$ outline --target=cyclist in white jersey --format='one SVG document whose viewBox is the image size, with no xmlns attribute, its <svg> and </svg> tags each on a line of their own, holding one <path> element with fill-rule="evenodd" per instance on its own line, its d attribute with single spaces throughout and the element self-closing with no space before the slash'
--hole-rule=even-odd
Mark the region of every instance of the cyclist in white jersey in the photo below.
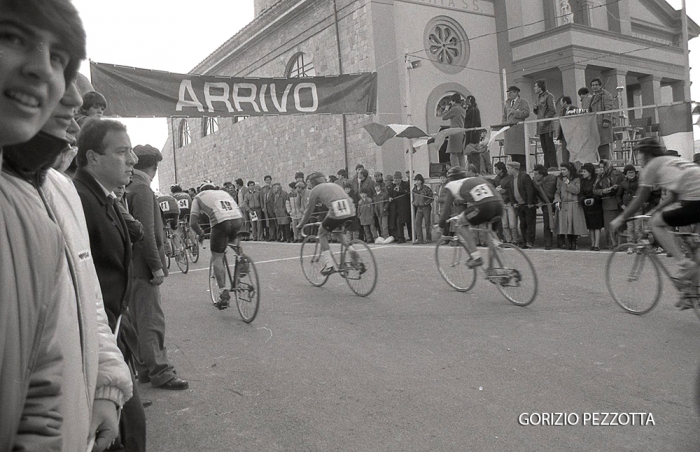
<svg viewBox="0 0 700 452">
<path fill-rule="evenodd" d="M 221 290 L 217 307 L 222 310 L 228 307 L 230 298 L 229 292 L 225 285 L 225 271 L 223 263 L 223 258 L 227 245 L 235 239 L 243 224 L 242 214 L 235 200 L 226 192 L 209 183 L 204 183 L 198 188 L 199 192 L 192 202 L 190 217 L 190 226 L 199 236 L 204 234 L 199 225 L 199 218 L 200 214 L 208 215 L 211 226 L 210 238 L 211 260 L 218 286 Z"/>
<path fill-rule="evenodd" d="M 686 226 L 700 222 L 700 166 L 680 158 L 666 155 L 665 148 L 652 138 L 645 138 L 634 147 L 641 159 L 642 168 L 637 191 L 632 201 L 624 211 L 611 222 L 611 229 L 619 230 L 626 220 L 637 212 L 647 200 L 653 188 L 666 188 L 667 196 L 653 209 L 648 214 L 652 216 L 650 222 L 654 236 L 665 250 L 673 256 L 679 267 L 673 279 L 679 288 L 684 287 L 695 270 L 693 261 L 685 257 L 672 234 L 668 233 L 668 227 Z M 680 203 L 679 207 L 664 210 L 664 208 L 676 202 Z"/>
<path fill-rule="evenodd" d="M 324 175 L 319 172 L 314 172 L 307 177 L 307 184 L 311 188 L 307 208 L 297 227 L 300 231 L 309 220 L 318 202 L 328 209 L 328 213 L 319 228 L 319 242 L 325 262 L 325 267 L 320 271 L 324 276 L 336 272 L 335 263 L 331 255 L 328 237 L 332 231 L 356 217 L 356 212 L 354 202 L 340 186 L 334 183 L 328 183 Z M 339 235 L 344 246 L 348 246 L 349 242 L 343 233 Z M 353 262 L 357 261 L 357 252 L 351 249 L 350 255 Z M 345 228 L 352 231 L 354 222 L 352 222 Z"/>
</svg>

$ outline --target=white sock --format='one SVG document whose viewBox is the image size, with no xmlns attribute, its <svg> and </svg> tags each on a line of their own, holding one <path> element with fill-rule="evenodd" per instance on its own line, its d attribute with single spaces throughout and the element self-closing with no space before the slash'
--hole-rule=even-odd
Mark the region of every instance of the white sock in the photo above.
<svg viewBox="0 0 700 452">
<path fill-rule="evenodd" d="M 480 251 L 476 251 L 476 252 L 470 254 L 471 258 L 476 259 L 474 260 L 481 258 L 481 253 Z"/>
<path fill-rule="evenodd" d="M 322 252 L 322 256 L 323 256 L 325 260 L 326 266 L 330 268 L 334 268 L 335 267 L 335 263 L 331 255 L 330 249 Z"/>
</svg>

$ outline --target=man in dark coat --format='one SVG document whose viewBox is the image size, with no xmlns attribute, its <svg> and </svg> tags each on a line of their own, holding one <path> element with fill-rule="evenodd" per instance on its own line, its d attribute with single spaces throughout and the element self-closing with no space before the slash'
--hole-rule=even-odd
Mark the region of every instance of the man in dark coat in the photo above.
<svg viewBox="0 0 700 452">
<path fill-rule="evenodd" d="M 161 304 L 161 294 L 159 288 L 167 274 L 164 264 L 163 227 L 160 210 L 150 186 L 162 156 L 159 150 L 149 145 L 135 147 L 133 151 L 139 158 L 135 166 L 132 183 L 127 187 L 127 199 L 132 215 L 144 226 L 144 239 L 135 245 L 132 260 L 133 266 L 131 295 L 128 318 L 135 327 L 138 336 L 135 342 L 129 342 L 130 348 L 138 350 L 136 367 L 139 373 L 139 382 L 151 382 L 154 387 L 175 390 L 188 389 L 188 382 L 178 377 L 173 366 L 168 359 L 165 344 L 165 319 Z"/>
<path fill-rule="evenodd" d="M 536 208 L 535 191 L 530 177 L 525 171 L 521 171 L 520 163 L 516 162 L 507 162 L 508 172 L 513 178 L 513 183 L 510 189 L 510 198 L 518 216 L 522 242 L 522 247 L 526 249 L 534 246 L 536 229 Z"/>
<path fill-rule="evenodd" d="M 393 178 L 394 188 L 390 195 L 396 202 L 396 213 L 397 243 L 405 243 L 407 239 L 412 242 L 411 206 L 410 197 L 410 186 L 408 181 L 403 181 L 403 176 L 400 171 L 396 171 Z M 404 237 L 404 226 L 407 226 L 408 237 Z"/>
<path fill-rule="evenodd" d="M 124 157 L 124 166 L 131 169 L 138 158 L 132 152 L 126 129 L 121 123 L 114 121 L 90 121 L 82 130 L 78 143 L 79 150 L 77 157 L 78 169 L 73 181 L 82 203 L 89 236 L 92 256 L 99 281 L 110 328 L 118 335 L 118 345 L 127 362 L 131 361 L 132 353 L 124 339 L 124 332 L 132 328 L 126 321 L 121 324 L 120 331 L 116 331 L 117 320 L 126 307 L 129 298 L 132 245 L 129 228 L 116 203 L 114 191 L 130 179 L 115 162 Z M 146 451 L 146 426 L 145 415 L 137 386 L 134 382 L 133 398 L 124 403 L 118 441 L 126 450 Z M 144 234 L 139 224 L 131 223 L 135 241 L 140 240 Z M 128 146 L 128 152 L 121 154 L 123 146 Z"/>
</svg>

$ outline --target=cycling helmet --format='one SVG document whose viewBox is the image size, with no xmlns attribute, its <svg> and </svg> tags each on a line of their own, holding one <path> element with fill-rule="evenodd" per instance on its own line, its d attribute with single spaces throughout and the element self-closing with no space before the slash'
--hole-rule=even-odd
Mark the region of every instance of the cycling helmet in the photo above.
<svg viewBox="0 0 700 452">
<path fill-rule="evenodd" d="M 458 166 L 452 166 L 447 172 L 447 178 L 449 181 L 453 181 L 463 179 L 467 177 L 467 172 L 462 168 Z"/>
<path fill-rule="evenodd" d="M 323 178 L 325 178 L 324 174 L 320 172 L 313 172 L 307 176 L 307 182 L 311 182 L 318 179 Z"/>
<path fill-rule="evenodd" d="M 216 190 L 217 188 L 214 184 L 208 181 L 204 181 L 202 184 L 200 184 L 197 190 L 198 193 L 207 190 Z"/>
<path fill-rule="evenodd" d="M 170 187 L 171 194 L 172 193 L 179 193 L 183 191 L 182 187 L 178 184 L 172 184 Z"/>
<path fill-rule="evenodd" d="M 666 148 L 660 144 L 656 139 L 650 137 L 641 139 L 638 143 L 635 144 L 633 151 L 643 154 L 648 158 L 651 157 L 651 158 L 666 155 Z"/>
</svg>

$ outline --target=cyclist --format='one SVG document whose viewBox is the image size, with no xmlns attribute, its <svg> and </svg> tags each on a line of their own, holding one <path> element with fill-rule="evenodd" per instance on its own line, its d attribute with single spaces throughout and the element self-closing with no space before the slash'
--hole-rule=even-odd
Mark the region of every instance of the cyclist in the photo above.
<svg viewBox="0 0 700 452">
<path fill-rule="evenodd" d="M 189 216 L 192 200 L 189 194 L 183 190 L 179 184 L 172 184 L 170 189 L 172 196 L 176 199 L 180 212 L 179 219 L 182 220 L 187 221 Z"/>
<path fill-rule="evenodd" d="M 446 192 L 445 205 L 449 206 L 454 204 L 462 211 L 457 222 L 457 232 L 464 239 L 470 258 L 466 263 L 470 269 L 484 264 L 481 254 L 477 249 L 476 242 L 467 224 L 468 223 L 475 227 L 503 214 L 504 204 L 501 196 L 487 180 L 456 166 L 450 168 L 447 173 L 448 182 L 445 186 Z M 444 209 L 440 217 L 439 226 L 446 232 L 448 218 L 450 217 L 451 209 Z"/>
<path fill-rule="evenodd" d="M 177 201 L 173 196 L 159 192 L 156 193 L 157 202 L 160 208 L 164 231 L 168 223 L 173 231 L 177 231 L 180 212 Z M 166 250 L 171 253 L 174 251 L 170 249 L 170 240 L 166 239 L 165 244 Z"/>
<path fill-rule="evenodd" d="M 199 224 L 199 216 L 203 214 L 208 216 L 211 226 L 210 238 L 211 260 L 218 286 L 220 289 L 219 300 L 216 305 L 220 310 L 226 309 L 229 305 L 230 296 L 229 291 L 226 287 L 225 271 L 223 263 L 223 257 L 228 243 L 234 241 L 243 224 L 242 214 L 236 202 L 226 191 L 218 189 L 213 183 L 204 182 L 198 189 L 198 193 L 192 202 L 190 217 L 190 226 L 199 235 L 204 234 Z M 245 268 L 238 268 L 239 275 L 245 274 Z"/>
<path fill-rule="evenodd" d="M 667 196 L 647 214 L 651 215 L 650 225 L 654 236 L 664 249 L 673 256 L 679 267 L 672 280 L 681 291 L 686 287 L 696 269 L 692 260 L 685 257 L 672 234 L 666 228 L 691 225 L 700 222 L 700 166 L 677 157 L 666 155 L 666 150 L 653 138 L 644 138 L 634 148 L 641 160 L 642 167 L 637 191 L 632 201 L 622 213 L 610 223 L 612 230 L 619 230 L 627 219 L 635 214 L 649 198 L 653 188 L 666 188 Z M 680 202 L 679 206 L 664 210 L 664 208 L 675 202 Z"/>
<path fill-rule="evenodd" d="M 303 216 L 296 228 L 301 230 L 313 214 L 317 204 L 320 204 L 329 211 L 320 225 L 318 237 L 325 263 L 324 268 L 320 270 L 322 275 L 326 276 L 336 271 L 335 262 L 331 254 L 329 244 L 329 235 L 336 229 L 340 227 L 349 220 L 353 220 L 356 216 L 355 206 L 351 197 L 337 184 L 328 182 L 323 174 L 319 172 L 313 172 L 307 178 L 307 184 L 310 189 L 308 204 Z M 358 257 L 357 252 L 351 249 L 350 254 L 353 263 L 357 263 Z M 349 242 L 343 233 L 339 235 L 344 247 L 348 246 Z M 348 231 L 354 228 L 354 221 L 347 226 Z"/>
</svg>

